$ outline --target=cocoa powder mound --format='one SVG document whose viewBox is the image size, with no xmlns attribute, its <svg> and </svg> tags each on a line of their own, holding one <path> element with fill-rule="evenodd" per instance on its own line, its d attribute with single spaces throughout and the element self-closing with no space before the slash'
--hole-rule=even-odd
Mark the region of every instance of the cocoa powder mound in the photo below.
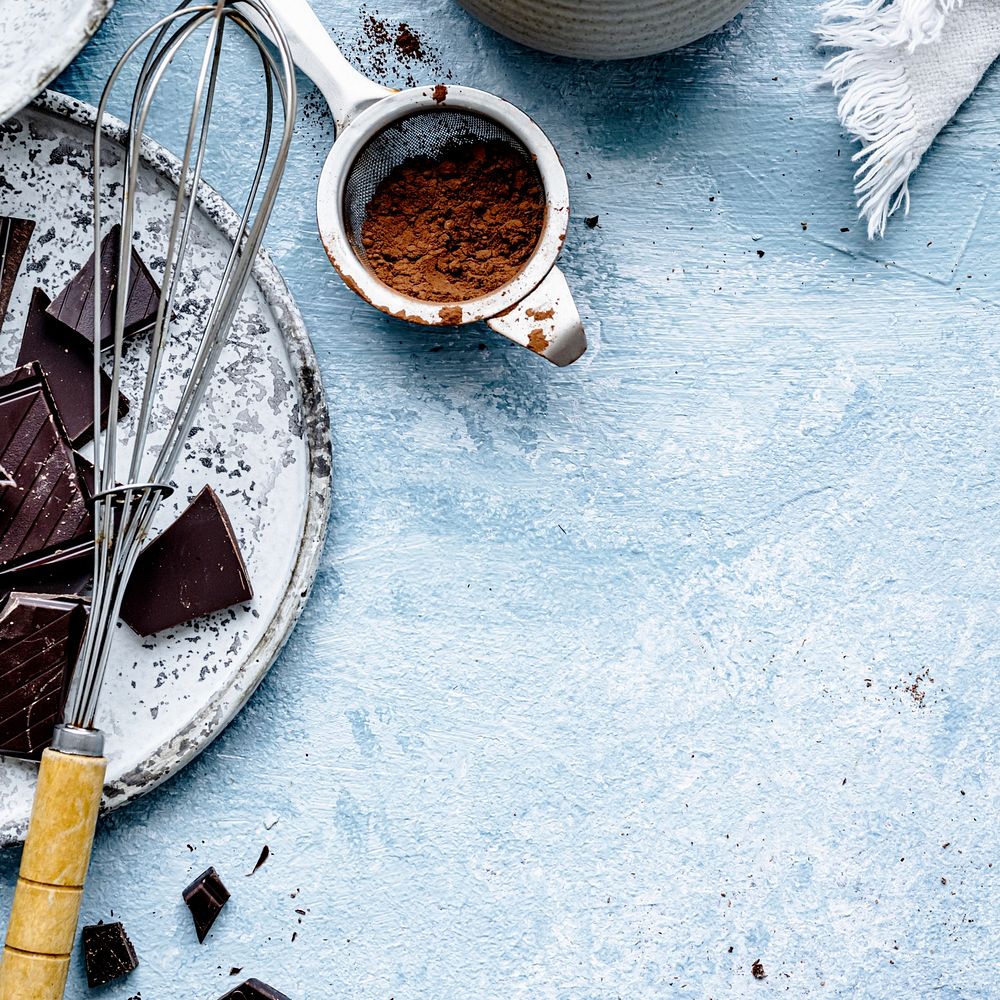
<svg viewBox="0 0 1000 1000">
<path fill-rule="evenodd" d="M 431 302 L 466 301 L 491 293 L 513 279 L 534 251 L 543 225 L 545 209 L 541 182 L 533 165 L 502 139 L 468 143 L 449 148 L 436 157 L 417 156 L 404 161 L 380 183 L 366 209 L 361 239 L 370 269 L 386 284 L 405 295 Z"/>
</svg>

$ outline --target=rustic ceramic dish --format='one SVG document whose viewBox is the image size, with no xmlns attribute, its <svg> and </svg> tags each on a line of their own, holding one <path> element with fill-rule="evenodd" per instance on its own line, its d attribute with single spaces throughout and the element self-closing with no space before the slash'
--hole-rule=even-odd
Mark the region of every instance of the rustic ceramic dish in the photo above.
<svg viewBox="0 0 1000 1000">
<path fill-rule="evenodd" d="M 746 5 L 747 0 L 457 0 L 461 5 L 492 28 L 523 44 L 552 53 L 586 59 L 618 59 L 649 55 L 681 46 L 718 29 Z"/>
<path fill-rule="evenodd" d="M 104 808 L 114 808 L 154 787 L 189 761 L 221 731 L 250 696 L 281 649 L 304 604 L 317 567 L 327 522 L 331 462 L 327 414 L 315 358 L 297 308 L 275 267 L 261 254 L 190 440 L 190 449 L 175 471 L 176 491 L 161 507 L 156 524 L 168 524 L 207 481 L 219 492 L 232 521 L 256 591 L 253 603 L 144 640 L 120 624 L 97 722 L 106 735 L 109 765 Z M 0 127 L 0 211 L 33 218 L 38 223 L 0 339 L 0 371 L 12 366 L 33 283 L 53 295 L 92 251 L 89 197 L 94 108 L 49 92 Z M 204 187 L 192 235 L 193 268 L 178 300 L 179 321 L 206 308 L 231 248 L 237 217 L 219 195 Z M 139 186 L 136 247 L 152 265 L 175 200 L 176 160 L 155 143 L 146 142 Z M 35 765 L 0 757 L 0 845 L 22 837 L 31 807 Z M 123 391 L 137 399 L 147 347 L 139 341 L 125 354 Z M 178 393 L 195 339 L 183 339 L 181 326 L 164 370 L 175 372 L 169 391 Z M 111 143 L 119 143 L 124 126 L 108 119 L 104 131 Z M 123 424 L 119 447 L 127 448 L 135 426 L 131 415 Z M 108 168 L 123 155 L 119 145 L 108 145 Z M 167 429 L 162 416 L 150 439 L 153 446 Z M 115 170 L 104 170 L 110 184 Z"/>
<path fill-rule="evenodd" d="M 97 30 L 113 6 L 114 0 L 0 0 L 0 121 L 5 120 L 23 107 L 46 87 L 75 57 Z"/>
</svg>

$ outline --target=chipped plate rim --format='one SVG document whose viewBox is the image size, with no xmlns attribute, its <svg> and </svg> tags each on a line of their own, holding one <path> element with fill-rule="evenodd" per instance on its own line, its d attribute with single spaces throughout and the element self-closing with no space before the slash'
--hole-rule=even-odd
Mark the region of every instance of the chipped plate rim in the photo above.
<svg viewBox="0 0 1000 1000">
<path fill-rule="evenodd" d="M 137 767 L 105 786 L 102 812 L 112 811 L 148 792 L 181 770 L 218 736 L 246 704 L 282 650 L 309 597 L 325 542 L 331 495 L 332 453 L 328 412 L 317 359 L 299 308 L 276 266 L 263 249 L 258 253 L 251 276 L 271 310 L 285 347 L 303 412 L 303 437 L 308 454 L 309 476 L 305 515 L 297 555 L 287 589 L 256 645 L 242 656 L 240 666 L 224 688 L 214 694 L 193 719 Z M 97 118 L 96 107 L 50 89 L 24 105 L 93 130 Z M 203 182 L 197 196 L 198 206 L 213 225 L 232 242 L 239 222 L 234 211 L 216 191 Z M 179 160 L 156 142 L 144 136 L 141 163 L 176 186 L 179 173 Z M 0 825 L 0 848 L 23 840 L 29 817 Z M 105 137 L 121 146 L 128 130 L 124 122 L 106 114 L 101 127 Z"/>
</svg>

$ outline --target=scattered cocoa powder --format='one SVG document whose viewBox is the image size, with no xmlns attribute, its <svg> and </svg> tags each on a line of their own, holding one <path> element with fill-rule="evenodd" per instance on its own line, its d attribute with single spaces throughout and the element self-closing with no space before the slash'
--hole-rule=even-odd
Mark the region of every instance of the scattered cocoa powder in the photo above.
<svg viewBox="0 0 1000 1000">
<path fill-rule="evenodd" d="M 400 59 L 422 61 L 424 57 L 421 39 L 406 22 L 399 24 L 394 44 L 397 55 Z"/>
<path fill-rule="evenodd" d="M 435 80 L 452 80 L 452 74 L 444 65 L 440 50 L 432 44 L 411 24 L 385 18 L 375 9 L 362 5 L 359 10 L 360 28 L 355 38 L 343 40 L 343 49 L 350 60 L 363 72 L 387 86 L 414 87 L 427 84 Z"/>
<path fill-rule="evenodd" d="M 445 150 L 437 157 L 414 157 L 403 162 L 381 182 L 367 206 L 361 237 L 368 264 L 381 280 L 401 293 L 427 302 L 459 302 L 489 294 L 512 280 L 531 255 L 537 243 L 544 218 L 544 198 L 537 170 L 512 147 L 499 139 L 463 144 Z"/>
</svg>

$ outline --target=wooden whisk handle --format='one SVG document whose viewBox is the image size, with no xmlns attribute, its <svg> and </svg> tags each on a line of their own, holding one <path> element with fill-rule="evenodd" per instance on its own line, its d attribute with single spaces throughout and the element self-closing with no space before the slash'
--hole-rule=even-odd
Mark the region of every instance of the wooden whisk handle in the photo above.
<svg viewBox="0 0 1000 1000">
<path fill-rule="evenodd" d="M 91 853 L 107 763 L 105 758 L 70 754 L 50 749 L 44 752 L 40 766 L 31 820 L 25 845 L 0 968 L 0 1000 L 62 1000 L 75 938 L 83 889 Z"/>
</svg>

